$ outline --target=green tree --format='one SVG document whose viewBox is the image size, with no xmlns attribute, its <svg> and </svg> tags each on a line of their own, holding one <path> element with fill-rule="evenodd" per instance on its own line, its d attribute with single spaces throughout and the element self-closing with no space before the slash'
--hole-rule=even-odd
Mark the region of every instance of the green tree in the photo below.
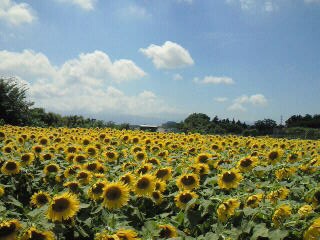
<svg viewBox="0 0 320 240">
<path fill-rule="evenodd" d="M 27 101 L 26 93 L 27 87 L 18 82 L 16 78 L 6 78 L 2 77 L 0 80 L 0 119 L 3 119 L 6 124 L 17 125 L 27 125 L 30 120 L 30 108 L 34 103 Z"/>
</svg>

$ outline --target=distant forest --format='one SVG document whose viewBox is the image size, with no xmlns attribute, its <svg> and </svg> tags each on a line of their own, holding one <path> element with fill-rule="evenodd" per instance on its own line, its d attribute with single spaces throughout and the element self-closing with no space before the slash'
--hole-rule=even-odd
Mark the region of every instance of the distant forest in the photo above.
<svg viewBox="0 0 320 240">
<path fill-rule="evenodd" d="M 279 137 L 299 138 L 316 139 L 320 139 L 320 114 L 312 115 L 307 114 L 304 116 L 298 115 L 294 115 L 285 121 L 285 125 L 278 125 L 273 119 L 267 119 L 259 120 L 250 125 L 238 120 L 220 119 L 216 116 L 211 119 L 206 114 L 200 113 L 192 113 L 185 120 L 178 123 L 170 121 L 160 126 L 167 131 L 190 133 L 213 134 L 233 134 L 247 136 L 258 136 L 267 135 Z M 59 114 L 51 112 L 47 112 L 42 108 L 37 108 L 33 107 L 34 103 L 29 101 L 26 94 L 28 89 L 20 84 L 13 78 L 0 78 L 0 125 L 8 124 L 12 125 L 25 126 L 50 127 L 83 127 L 87 128 L 96 127 L 107 127 L 121 129 L 128 129 L 131 127 L 128 123 L 116 124 L 111 121 L 107 122 L 77 115 L 67 116 L 63 116 Z"/>
</svg>

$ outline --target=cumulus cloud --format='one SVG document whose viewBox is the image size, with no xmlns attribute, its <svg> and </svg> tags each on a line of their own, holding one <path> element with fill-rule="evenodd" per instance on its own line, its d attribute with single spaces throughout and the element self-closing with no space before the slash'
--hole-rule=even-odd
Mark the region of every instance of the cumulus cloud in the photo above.
<svg viewBox="0 0 320 240">
<path fill-rule="evenodd" d="M 228 101 L 228 98 L 224 97 L 216 97 L 218 98 L 214 98 L 214 101 L 221 103 Z"/>
<path fill-rule="evenodd" d="M 31 7 L 26 3 L 16 3 L 15 1 L 9 0 L 0 0 L 0 21 L 2 21 L 6 22 L 11 25 L 16 26 L 26 23 L 32 23 L 36 18 L 35 14 Z"/>
<path fill-rule="evenodd" d="M 194 82 L 196 83 L 209 84 L 225 84 L 227 85 L 234 84 L 234 80 L 232 78 L 223 76 L 222 77 L 212 76 L 206 76 L 202 79 L 197 78 L 194 78 Z"/>
<path fill-rule="evenodd" d="M 94 7 L 96 0 L 57 0 L 57 1 L 68 4 L 71 4 L 81 8 L 82 9 L 86 11 L 90 11 L 94 9 Z"/>
<path fill-rule="evenodd" d="M 243 95 L 233 100 L 233 104 L 228 107 L 228 110 L 231 111 L 237 111 L 244 112 L 248 109 L 246 107 L 247 105 L 260 106 L 266 106 L 268 102 L 265 96 L 261 94 L 256 94 L 249 96 L 247 95 Z"/>
<path fill-rule="evenodd" d="M 122 91 L 110 84 L 140 79 L 147 74 L 132 61 L 125 59 L 116 60 L 112 62 L 106 53 L 99 51 L 95 51 L 91 53 L 81 54 L 76 58 L 67 61 L 60 66 L 56 66 L 51 63 L 47 56 L 42 53 L 37 53 L 30 50 L 25 50 L 21 52 L 16 52 L 0 51 L 0 72 L 7 76 L 15 76 L 24 84 L 29 88 L 30 97 L 35 101 L 37 105 L 52 111 L 63 112 L 97 113 L 108 112 L 124 114 L 139 114 L 143 116 L 159 113 L 174 113 L 175 109 L 165 104 L 165 102 L 153 92 L 146 90 L 134 95 L 127 95 Z"/>
<path fill-rule="evenodd" d="M 172 80 L 178 81 L 183 80 L 183 76 L 179 74 L 174 74 L 172 78 L 174 79 Z"/>
<path fill-rule="evenodd" d="M 144 54 L 147 57 L 151 59 L 154 65 L 157 69 L 172 69 L 181 68 L 193 65 L 195 63 L 194 62 L 191 56 L 187 50 L 178 44 L 170 41 L 166 41 L 162 46 L 151 44 L 149 47 L 145 48 L 140 48 L 140 52 Z"/>
</svg>

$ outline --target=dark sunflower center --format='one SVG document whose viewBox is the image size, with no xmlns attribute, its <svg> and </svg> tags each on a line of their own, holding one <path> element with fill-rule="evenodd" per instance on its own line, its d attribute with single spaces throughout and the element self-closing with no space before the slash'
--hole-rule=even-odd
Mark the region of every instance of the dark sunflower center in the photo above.
<svg viewBox="0 0 320 240">
<path fill-rule="evenodd" d="M 121 196 L 121 190 L 117 187 L 116 186 L 108 188 L 105 195 L 107 199 L 111 201 L 115 201 L 119 199 Z"/>
<path fill-rule="evenodd" d="M 167 227 L 163 227 L 161 230 L 159 236 L 160 234 L 160 238 L 170 238 L 172 234 L 172 231 Z"/>
<path fill-rule="evenodd" d="M 50 154 L 46 154 L 42 157 L 46 160 L 51 160 L 52 156 Z"/>
<path fill-rule="evenodd" d="M 69 189 L 73 192 L 76 192 L 77 191 L 79 187 L 78 183 L 72 183 L 68 184 Z"/>
<path fill-rule="evenodd" d="M 143 178 L 139 180 L 137 184 L 137 187 L 140 189 L 146 189 L 150 186 L 150 182 L 149 179 Z"/>
<path fill-rule="evenodd" d="M 62 212 L 68 209 L 70 205 L 70 201 L 68 199 L 64 198 L 59 198 L 61 199 L 56 199 L 52 206 L 53 211 L 58 212 Z"/>
<path fill-rule="evenodd" d="M 143 167 L 138 170 L 138 174 L 142 174 L 140 173 L 144 174 L 148 171 L 148 167 L 146 166 Z"/>
<path fill-rule="evenodd" d="M 164 177 L 169 173 L 168 169 L 159 169 L 156 174 L 156 177 L 159 178 L 163 178 Z"/>
<path fill-rule="evenodd" d="M 126 184 L 130 184 L 131 181 L 129 176 L 125 176 L 120 179 Z"/>
<path fill-rule="evenodd" d="M 298 157 L 298 155 L 296 154 L 291 154 L 289 157 L 290 160 L 296 160 Z"/>
<path fill-rule="evenodd" d="M 185 204 L 186 204 L 192 199 L 192 195 L 188 193 L 184 194 L 181 194 L 179 198 L 179 201 Z"/>
<path fill-rule="evenodd" d="M 15 224 L 13 223 L 12 223 L 8 226 L 2 226 L 0 229 L 0 239 L 4 238 L 8 236 L 9 236 L 15 232 L 16 228 Z"/>
<path fill-rule="evenodd" d="M 223 174 L 222 180 L 227 183 L 233 182 L 236 178 L 236 177 L 235 173 L 231 172 L 227 172 Z"/>
<path fill-rule="evenodd" d="M 88 152 L 90 155 L 95 155 L 96 154 L 96 150 L 94 148 L 90 148 L 89 147 Z"/>
<path fill-rule="evenodd" d="M 39 146 L 38 146 L 36 147 L 35 148 L 35 152 L 40 153 L 42 150 L 43 149 Z"/>
<path fill-rule="evenodd" d="M 75 153 L 76 152 L 76 148 L 74 147 L 69 147 L 68 150 L 69 153 Z"/>
<path fill-rule="evenodd" d="M 269 155 L 269 158 L 270 160 L 274 160 L 278 158 L 279 155 L 278 152 L 274 151 L 275 152 L 271 152 Z"/>
<path fill-rule="evenodd" d="M 97 164 L 96 163 L 92 163 L 88 165 L 87 168 L 89 171 L 93 171 L 97 169 Z"/>
<path fill-rule="evenodd" d="M 157 192 L 153 192 L 152 195 L 153 198 L 157 200 L 160 199 L 160 194 Z"/>
<path fill-rule="evenodd" d="M 184 185 L 189 186 L 194 184 L 195 182 L 195 178 L 192 176 L 184 176 L 181 180 L 181 181 L 183 184 Z"/>
<path fill-rule="evenodd" d="M 108 152 L 107 155 L 108 158 L 114 158 L 115 156 L 116 155 L 112 152 Z"/>
<path fill-rule="evenodd" d="M 199 156 L 198 160 L 200 161 L 198 162 L 205 163 L 206 163 L 208 159 L 209 158 L 205 155 L 200 155 L 202 156 Z"/>
<path fill-rule="evenodd" d="M 24 155 L 22 155 L 21 160 L 24 162 L 28 162 L 30 159 L 30 155 L 26 154 Z"/>
<path fill-rule="evenodd" d="M 248 158 L 243 160 L 242 160 L 240 164 L 242 167 L 247 167 L 251 166 L 252 162 L 252 160 Z"/>
<path fill-rule="evenodd" d="M 79 163 L 83 163 L 85 161 L 85 157 L 81 155 L 76 157 L 76 161 Z"/>
<path fill-rule="evenodd" d="M 320 191 L 316 191 L 318 192 L 315 192 L 314 197 L 319 203 L 320 201 Z"/>
<path fill-rule="evenodd" d="M 85 172 L 80 172 L 77 178 L 80 179 L 86 179 L 88 176 L 89 175 Z"/>
<path fill-rule="evenodd" d="M 6 164 L 6 168 L 8 171 L 12 171 L 16 169 L 17 169 L 17 164 L 14 162 L 9 162 Z"/>
<path fill-rule="evenodd" d="M 49 165 L 48 167 L 47 165 L 47 171 L 50 172 L 57 172 L 58 170 L 57 166 L 53 165 Z"/>
<path fill-rule="evenodd" d="M 7 147 L 4 149 L 6 153 L 11 153 L 12 149 L 9 147 Z"/>
<path fill-rule="evenodd" d="M 37 202 L 38 203 L 42 205 L 46 204 L 48 201 L 48 200 L 47 196 L 43 194 L 38 194 L 36 198 Z"/>
<path fill-rule="evenodd" d="M 251 205 L 255 203 L 257 200 L 255 197 L 250 198 L 247 202 L 247 205 Z"/>
<path fill-rule="evenodd" d="M 31 237 L 28 239 L 33 240 L 46 240 L 46 236 L 45 235 L 41 233 L 36 231 L 32 231 L 31 233 Z"/>
<path fill-rule="evenodd" d="M 104 184 L 100 183 L 96 184 L 92 189 L 92 192 L 95 194 L 101 194 L 103 192 Z"/>
<path fill-rule="evenodd" d="M 138 152 L 137 157 L 139 160 L 143 160 L 144 158 L 144 154 L 143 153 L 139 153 Z"/>
</svg>

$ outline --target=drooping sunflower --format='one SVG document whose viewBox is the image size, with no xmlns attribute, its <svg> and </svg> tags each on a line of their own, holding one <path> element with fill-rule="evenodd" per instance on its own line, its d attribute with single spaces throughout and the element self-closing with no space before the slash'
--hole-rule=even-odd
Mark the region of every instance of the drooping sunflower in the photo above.
<svg viewBox="0 0 320 240">
<path fill-rule="evenodd" d="M 116 234 L 119 238 L 121 240 L 139 240 L 140 238 L 138 237 L 138 233 L 135 231 L 131 229 L 119 229 L 116 233 Z"/>
<path fill-rule="evenodd" d="M 141 175 L 136 181 L 134 185 L 134 191 L 137 196 L 150 196 L 151 194 L 155 189 L 155 184 L 156 184 L 154 175 L 148 174 L 144 174 L 146 175 Z"/>
<path fill-rule="evenodd" d="M 311 225 L 305 232 L 303 236 L 303 240 L 316 240 L 320 238 L 320 218 L 316 218 L 318 219 L 315 219 L 313 223 Z"/>
<path fill-rule="evenodd" d="M 255 208 L 259 206 L 259 204 L 261 201 L 263 197 L 263 194 L 261 193 L 257 194 L 255 194 L 248 197 L 246 201 L 246 206 L 248 207 Z"/>
<path fill-rule="evenodd" d="M 221 204 L 218 206 L 217 210 L 217 214 L 219 221 L 224 222 L 225 222 L 231 217 L 234 215 L 235 211 L 240 205 L 240 204 L 239 200 L 235 199 L 230 199 L 226 201 L 225 201 Z"/>
<path fill-rule="evenodd" d="M 175 203 L 177 207 L 181 209 L 185 209 L 188 203 L 193 199 L 198 198 L 198 195 L 195 193 L 188 190 L 186 190 L 179 193 L 175 196 Z"/>
<path fill-rule="evenodd" d="M 281 181 L 281 180 L 290 178 L 293 174 L 294 175 L 297 170 L 295 167 L 287 167 L 283 168 L 276 170 L 275 175 L 277 179 Z"/>
<path fill-rule="evenodd" d="M 170 167 L 166 167 L 168 168 L 161 168 L 157 170 L 155 174 L 156 178 L 157 178 L 161 180 L 166 181 L 170 179 L 172 175 L 172 168 Z"/>
<path fill-rule="evenodd" d="M 300 217 L 301 218 L 303 219 L 304 218 L 311 214 L 313 211 L 313 207 L 310 205 L 303 205 L 303 206 L 299 208 L 298 213 Z"/>
<path fill-rule="evenodd" d="M 159 225 L 160 230 L 159 237 L 161 238 L 170 239 L 168 238 L 173 238 L 178 236 L 177 231 L 177 230 L 174 226 L 167 224 L 163 225 Z"/>
<path fill-rule="evenodd" d="M 7 240 L 12 240 L 16 239 L 16 236 L 18 232 L 21 227 L 21 225 L 19 221 L 15 219 L 12 220 L 4 221 L 3 220 L 0 224 L 0 239 Z"/>
<path fill-rule="evenodd" d="M 285 200 L 289 194 L 290 192 L 290 190 L 285 187 L 282 187 L 277 190 L 273 191 L 272 191 L 268 194 L 266 198 L 272 202 L 272 203 L 276 203 L 279 200 Z"/>
<path fill-rule="evenodd" d="M 68 220 L 76 215 L 80 208 L 80 202 L 77 197 L 77 196 L 71 193 L 61 193 L 63 194 L 55 195 L 50 203 L 47 213 L 47 218 L 52 221 L 56 221 L 61 222 L 64 220 Z"/>
<path fill-rule="evenodd" d="M 38 192 L 33 194 L 31 198 L 31 202 L 30 200 L 31 205 L 38 207 L 38 208 L 41 207 L 46 204 L 50 202 L 51 198 L 49 193 L 41 191 Z"/>
<path fill-rule="evenodd" d="M 192 190 L 198 188 L 199 186 L 200 181 L 198 175 L 190 173 L 191 174 L 183 174 L 177 178 L 179 179 L 176 180 L 176 184 L 180 190 L 184 190 L 182 189 L 188 190 Z"/>
<path fill-rule="evenodd" d="M 3 195 L 4 197 L 5 191 L 5 190 L 3 186 L 0 186 L 0 199 Z"/>
<path fill-rule="evenodd" d="M 258 162 L 258 158 L 256 157 L 246 157 L 242 159 L 238 162 L 238 164 L 237 165 L 239 170 L 241 171 L 239 172 L 246 172 L 250 171 L 256 166 Z"/>
<path fill-rule="evenodd" d="M 153 191 L 151 195 L 152 200 L 158 205 L 162 203 L 163 199 L 162 193 L 159 191 Z"/>
<path fill-rule="evenodd" d="M 34 227 L 31 227 L 22 235 L 21 240 L 35 240 L 33 239 L 42 240 L 55 240 L 55 236 L 53 232 L 51 231 L 45 231 L 39 230 Z"/>
<path fill-rule="evenodd" d="M 109 183 L 104 187 L 103 198 L 103 206 L 109 209 L 117 209 L 122 207 L 126 205 L 129 200 L 129 190 L 127 186 L 121 182 L 111 182 L 113 183 Z"/>
<path fill-rule="evenodd" d="M 1 173 L 5 175 L 14 175 L 19 173 L 20 171 L 20 166 L 19 162 L 18 162 L 14 160 L 9 160 L 5 162 L 1 168 Z"/>
<path fill-rule="evenodd" d="M 88 193 L 89 198 L 96 201 L 102 199 L 103 197 L 104 188 L 106 187 L 107 183 L 108 182 L 104 180 L 100 180 L 102 181 L 99 181 L 94 184 L 89 188 Z"/>
<path fill-rule="evenodd" d="M 238 187 L 243 178 L 241 174 L 236 170 L 234 169 L 230 169 L 232 170 L 222 172 L 222 173 L 218 175 L 218 184 L 221 189 L 234 189 Z"/>
<path fill-rule="evenodd" d="M 289 205 L 285 204 L 283 205 L 281 205 L 274 213 L 272 217 L 272 222 L 273 222 L 275 227 L 277 228 L 283 223 L 285 219 L 291 215 L 291 207 Z"/>
</svg>

